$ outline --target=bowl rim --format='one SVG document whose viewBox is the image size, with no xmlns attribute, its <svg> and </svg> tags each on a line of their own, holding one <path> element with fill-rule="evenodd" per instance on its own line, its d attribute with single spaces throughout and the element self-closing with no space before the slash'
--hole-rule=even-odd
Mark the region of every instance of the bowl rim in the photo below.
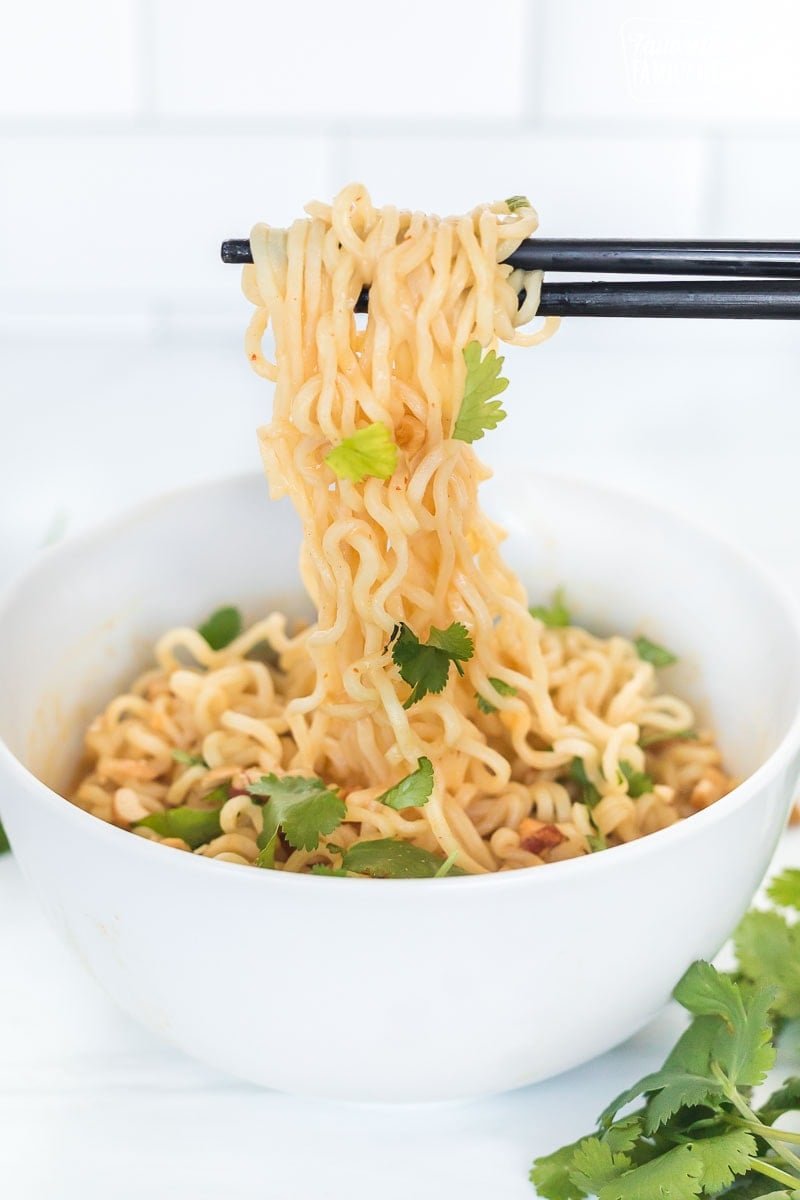
<svg viewBox="0 0 800 1200">
<path fill-rule="evenodd" d="M 588 873 L 613 869 L 613 863 L 633 865 L 637 860 L 681 844 L 727 818 L 752 800 L 787 767 L 800 748 L 800 695 L 795 713 L 780 742 L 756 770 L 716 803 L 666 828 L 597 854 L 546 864 L 546 870 L 527 869 L 452 877 L 413 879 L 371 879 L 370 884 L 386 894 L 397 887 L 449 895 L 453 889 L 541 887 L 568 881 L 576 870 L 588 880 Z M 38 794 L 45 807 L 90 835 L 112 839 L 109 844 L 145 855 L 171 853 L 175 869 L 212 870 L 216 877 L 252 881 L 241 886 L 268 888 L 282 887 L 329 888 L 326 876 L 278 871 L 261 871 L 191 853 L 181 853 L 104 821 L 78 807 L 39 779 L 16 757 L 0 734 L 0 773 L 19 781 L 20 786 Z M 12 578 L 0 594 L 0 631 L 6 626 L 5 618 L 37 576 L 75 555 L 156 516 L 164 506 L 216 488 L 231 490 L 257 478 L 266 481 L 260 472 L 246 469 L 170 488 L 129 507 L 56 544 L 42 548 L 35 559 Z M 630 503 L 712 542 L 736 560 L 743 570 L 756 577 L 777 602 L 794 634 L 795 657 L 800 664 L 800 605 L 786 584 L 752 552 L 706 524 L 630 490 L 573 475 L 536 470 L 534 479 L 590 494 L 599 493 L 617 503 Z M 337 888 L 350 892 L 365 885 L 360 878 L 337 877 Z"/>
</svg>

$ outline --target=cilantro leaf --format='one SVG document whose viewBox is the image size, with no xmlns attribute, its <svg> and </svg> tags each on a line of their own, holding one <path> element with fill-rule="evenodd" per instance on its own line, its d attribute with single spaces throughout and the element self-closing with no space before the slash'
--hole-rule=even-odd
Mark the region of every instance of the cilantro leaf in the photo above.
<svg viewBox="0 0 800 1200">
<path fill-rule="evenodd" d="M 270 869 L 275 869 L 275 854 L 278 841 L 278 831 L 276 830 L 268 839 L 258 839 L 259 844 L 263 841 L 258 854 L 255 860 L 255 866 L 259 868 Z"/>
<path fill-rule="evenodd" d="M 553 594 L 551 606 L 533 606 L 528 610 L 532 616 L 540 620 L 549 628 L 562 628 L 571 625 L 571 615 L 565 604 L 563 588 L 558 588 Z"/>
<path fill-rule="evenodd" d="M 10 844 L 2 824 L 0 822 L 0 854 L 7 853 L 10 849 Z"/>
<path fill-rule="evenodd" d="M 645 773 L 635 770 L 630 762 L 624 760 L 619 763 L 620 770 L 628 786 L 628 794 L 632 799 L 651 793 L 654 785 L 651 777 Z"/>
<path fill-rule="evenodd" d="M 144 826 L 164 837 L 179 838 L 186 842 L 193 850 L 208 843 L 221 834 L 219 811 L 228 798 L 228 789 L 224 785 L 215 789 L 203 798 L 204 803 L 214 805 L 213 809 L 202 809 L 185 806 L 169 809 L 161 813 L 154 813 L 135 822 L 135 826 Z"/>
<path fill-rule="evenodd" d="M 769 983 L 777 986 L 777 995 L 773 1004 L 774 1011 L 781 1016 L 789 1018 L 800 1018 L 800 924 L 790 925 L 778 912 L 753 910 L 746 914 L 734 934 L 734 944 L 741 974 L 756 984 Z"/>
<path fill-rule="evenodd" d="M 578 1173 L 585 1173 L 597 1151 L 587 1150 L 587 1143 L 598 1141 L 596 1136 L 583 1138 L 563 1147 L 551 1154 L 537 1158 L 532 1165 L 529 1178 L 536 1188 L 538 1195 L 546 1200 L 582 1200 L 587 1194 L 588 1179 L 584 1179 L 581 1187 L 573 1174 L 573 1166 L 577 1167 Z M 637 1144 L 642 1130 L 641 1117 L 634 1115 L 614 1124 L 598 1137 L 611 1153 L 613 1164 L 614 1156 L 627 1154 L 635 1149 L 638 1157 L 642 1148 Z M 578 1150 L 583 1149 L 583 1154 L 575 1161 Z"/>
<path fill-rule="evenodd" d="M 487 430 L 493 430 L 506 416 L 500 401 L 492 399 L 508 387 L 508 379 L 499 374 L 505 360 L 490 349 L 481 360 L 481 347 L 478 341 L 472 341 L 462 350 L 467 368 L 464 394 L 452 435 L 453 439 L 471 443 L 482 438 Z"/>
<path fill-rule="evenodd" d="M 699 961 L 691 965 L 674 990 L 674 998 L 691 1012 L 699 1016 L 720 1017 L 724 1026 L 718 1029 L 710 1047 L 712 1057 L 724 1070 L 733 1084 L 740 1086 L 758 1086 L 774 1063 L 775 1051 L 771 1043 L 772 1029 L 768 1014 L 777 989 L 763 987 L 749 996 L 746 1004 L 740 987 L 732 978 L 719 972 L 709 963 Z"/>
<path fill-rule="evenodd" d="M 311 866 L 311 873 L 317 875 L 341 877 L 348 877 L 348 872 L 342 868 L 334 868 L 322 863 L 318 863 Z"/>
<path fill-rule="evenodd" d="M 759 1119 L 766 1124 L 771 1125 L 781 1116 L 788 1112 L 800 1111 L 800 1077 L 793 1076 L 786 1079 L 782 1087 L 774 1091 L 758 1112 Z"/>
<path fill-rule="evenodd" d="M 598 1200 L 673 1200 L 691 1200 L 702 1192 L 703 1161 L 695 1151 L 694 1145 L 680 1145 L 644 1164 L 611 1179 L 598 1190 Z"/>
<path fill-rule="evenodd" d="M 506 199 L 505 202 L 510 212 L 515 212 L 523 208 L 530 208 L 532 207 L 527 197 L 523 195 L 515 195 Z"/>
<path fill-rule="evenodd" d="M 573 1155 L 570 1175 L 574 1183 L 585 1192 L 594 1195 L 601 1193 L 603 1188 L 631 1168 L 631 1159 L 624 1153 L 614 1153 L 610 1145 L 595 1135 L 582 1141 Z"/>
<path fill-rule="evenodd" d="M 342 855 L 342 868 L 346 871 L 378 878 L 434 878 L 443 865 L 444 860 L 432 853 L 400 839 L 386 838 L 374 840 L 358 842 L 349 847 Z M 463 869 L 453 866 L 450 871 L 451 875 L 465 875 Z"/>
<path fill-rule="evenodd" d="M 609 1145 L 613 1153 L 625 1153 L 634 1150 L 642 1133 L 642 1118 L 640 1114 L 633 1114 L 608 1127 L 602 1134 L 602 1140 Z"/>
<path fill-rule="evenodd" d="M 579 794 L 580 802 L 587 806 L 590 811 L 599 803 L 602 797 L 598 789 L 589 779 L 583 758 L 575 757 L 571 762 L 568 773 L 568 777 L 579 785 Z"/>
<path fill-rule="evenodd" d="M 398 450 L 392 439 L 388 427 L 382 422 L 377 422 L 356 431 L 353 435 L 346 437 L 326 455 L 325 461 L 340 479 L 346 479 L 359 484 L 370 476 L 382 479 L 389 479 L 397 468 Z"/>
<path fill-rule="evenodd" d="M 172 754 L 173 760 L 182 764 L 192 766 L 199 765 L 207 768 L 208 765 L 202 755 L 197 754 L 193 754 L 182 749 L 173 749 Z"/>
<path fill-rule="evenodd" d="M 418 765 L 416 770 L 405 777 L 377 798 L 379 802 L 397 811 L 412 807 L 420 807 L 426 804 L 432 792 L 434 781 L 433 763 L 425 756 L 418 758 Z"/>
<path fill-rule="evenodd" d="M 587 1194 L 586 1190 L 578 1185 L 571 1177 L 571 1171 L 574 1155 L 584 1139 L 571 1143 L 548 1155 L 535 1158 L 528 1177 L 536 1189 L 537 1195 L 545 1200 L 584 1200 Z"/>
<path fill-rule="evenodd" d="M 669 650 L 643 636 L 639 636 L 633 640 L 638 655 L 641 659 L 650 663 L 657 668 L 665 667 L 678 661 L 677 657 Z"/>
<path fill-rule="evenodd" d="M 716 1195 L 731 1184 L 736 1176 L 744 1175 L 750 1170 L 751 1160 L 758 1153 L 755 1139 L 751 1133 L 743 1128 L 696 1140 L 691 1143 L 692 1150 L 701 1160 L 703 1168 L 702 1181 L 704 1195 L 712 1196 Z"/>
<path fill-rule="evenodd" d="M 800 910 L 800 869 L 787 869 L 773 879 L 767 889 L 768 897 L 777 905 Z"/>
<path fill-rule="evenodd" d="M 474 645 L 464 625 L 454 621 L 446 630 L 431 627 L 428 643 L 422 643 L 407 625 L 401 624 L 392 648 L 392 657 L 399 670 L 402 679 L 413 688 L 403 707 L 408 709 L 429 693 L 439 694 L 446 685 L 451 663 L 463 674 L 460 663 L 469 660 L 474 652 Z"/>
<path fill-rule="evenodd" d="M 208 619 L 198 627 L 198 631 L 212 649 L 216 651 L 223 649 L 238 637 L 242 628 L 242 618 L 239 609 L 232 606 L 224 606 L 214 611 Z"/>
<path fill-rule="evenodd" d="M 322 780 L 316 777 L 285 776 L 281 778 L 269 773 L 250 785 L 247 790 L 252 797 L 268 797 L 263 812 L 263 829 L 258 841 L 260 847 L 266 848 L 280 829 L 288 842 L 295 848 L 315 849 L 321 837 L 329 834 L 340 825 L 346 815 L 346 805 L 336 792 L 328 788 Z"/>
<path fill-rule="evenodd" d="M 640 737 L 639 742 L 640 747 L 647 748 L 667 741 L 688 740 L 696 740 L 698 736 L 694 730 L 690 729 L 686 729 L 675 732 L 667 731 L 658 731 L 652 734 Z"/>
<path fill-rule="evenodd" d="M 497 693 L 502 696 L 515 696 L 517 693 L 517 688 L 496 677 L 489 677 L 488 682 Z M 478 707 L 482 712 L 488 715 L 497 712 L 497 707 L 476 692 L 475 697 Z"/>
</svg>

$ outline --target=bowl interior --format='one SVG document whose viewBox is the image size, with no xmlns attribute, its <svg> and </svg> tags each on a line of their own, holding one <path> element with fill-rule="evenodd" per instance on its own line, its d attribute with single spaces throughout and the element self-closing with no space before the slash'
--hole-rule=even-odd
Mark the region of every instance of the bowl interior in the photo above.
<svg viewBox="0 0 800 1200">
<path fill-rule="evenodd" d="M 308 614 L 297 567 L 300 524 L 288 501 L 270 502 L 265 479 L 254 475 L 199 486 L 155 501 L 114 525 L 45 553 L 37 568 L 20 583 L 6 603 L 0 633 L 5 678 L 15 682 L 0 695 L 0 732 L 13 752 L 36 776 L 58 790 L 69 785 L 77 764 L 82 730 L 104 703 L 147 663 L 154 641 L 171 625 L 197 623 L 219 604 L 235 602 L 250 620 L 273 608 Z M 798 636 L 792 611 L 760 570 L 729 546 L 683 520 L 624 495 L 567 480 L 517 477 L 511 483 L 494 479 L 484 490 L 486 508 L 510 533 L 503 552 L 528 587 L 532 604 L 547 599 L 554 588 L 563 585 L 575 620 L 600 633 L 646 634 L 679 654 L 680 662 L 663 673 L 663 685 L 692 701 L 717 731 L 730 769 L 741 776 L 754 772 L 786 734 L 800 704 Z"/>
</svg>

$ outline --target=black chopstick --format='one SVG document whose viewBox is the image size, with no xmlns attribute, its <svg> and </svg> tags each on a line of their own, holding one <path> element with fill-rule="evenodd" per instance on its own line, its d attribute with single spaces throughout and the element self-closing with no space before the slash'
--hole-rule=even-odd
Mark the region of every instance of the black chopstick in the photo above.
<svg viewBox="0 0 800 1200">
<path fill-rule="evenodd" d="M 579 317 L 777 319 L 800 320 L 800 282 L 788 280 L 756 280 L 748 282 L 720 281 L 686 281 L 559 283 L 543 283 L 537 315 Z"/>
<path fill-rule="evenodd" d="M 528 239 L 506 261 L 518 268 L 584 272 L 598 270 L 622 273 L 709 275 L 733 274 L 742 277 L 735 280 L 635 281 L 543 282 L 538 314 L 546 316 L 763 319 L 800 319 L 800 243 L 754 242 L 666 242 Z M 248 239 L 224 241 L 221 256 L 224 263 L 253 262 Z M 355 312 L 368 311 L 368 292 L 365 287 L 357 300 Z"/>
<path fill-rule="evenodd" d="M 595 271 L 632 274 L 730 276 L 742 277 L 800 278 L 800 242 L 692 241 L 676 241 L 549 239 L 532 238 L 525 241 L 507 260 L 511 265 L 527 270 L 542 270 L 586 273 Z M 223 242 L 221 252 L 222 262 L 237 264 L 253 262 L 248 239 L 235 239 Z"/>
</svg>

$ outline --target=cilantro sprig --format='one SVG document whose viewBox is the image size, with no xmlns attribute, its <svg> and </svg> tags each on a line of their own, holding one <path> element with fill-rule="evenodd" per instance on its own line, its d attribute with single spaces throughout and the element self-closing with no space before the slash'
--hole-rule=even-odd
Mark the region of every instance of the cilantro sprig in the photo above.
<svg viewBox="0 0 800 1200">
<path fill-rule="evenodd" d="M 772 1008 L 777 1017 L 788 1019 L 800 1017 L 800 922 L 780 909 L 800 911 L 800 870 L 788 869 L 770 883 L 766 893 L 775 907 L 769 910 L 751 909 L 742 920 L 734 935 L 734 944 L 738 961 L 738 977 L 751 985 L 772 984 L 778 991 Z"/>
<path fill-rule="evenodd" d="M 496 677 L 489 677 L 488 682 L 496 693 L 501 696 L 515 696 L 517 693 L 517 688 Z M 480 711 L 488 715 L 498 712 L 496 705 L 476 692 L 475 695 L 475 700 Z"/>
<path fill-rule="evenodd" d="M 341 869 L 346 872 L 377 878 L 429 878 L 440 877 L 446 873 L 452 876 L 465 875 L 464 871 L 454 865 L 452 859 L 444 860 L 434 854 L 401 839 L 385 838 L 355 843 L 342 854 Z"/>
<path fill-rule="evenodd" d="M 198 631 L 212 649 L 216 651 L 223 649 L 238 637 L 242 628 L 242 615 L 238 608 L 231 606 L 223 606 L 214 611 L 208 619 L 198 627 Z"/>
<path fill-rule="evenodd" d="M 333 832 L 346 817 L 346 805 L 336 791 L 327 787 L 323 781 L 316 777 L 285 776 L 281 778 L 271 773 L 249 785 L 248 792 L 255 799 L 264 800 L 263 827 L 257 843 L 265 855 L 259 857 L 258 866 L 274 866 L 274 852 L 279 830 L 294 849 L 314 850 L 321 838 Z"/>
<path fill-rule="evenodd" d="M 173 749 L 172 754 L 173 760 L 184 765 L 209 767 L 202 755 L 198 754 L 193 754 L 182 749 Z"/>
<path fill-rule="evenodd" d="M 433 790 L 434 778 L 433 766 L 429 758 L 423 756 L 418 759 L 417 769 L 402 779 L 377 798 L 379 802 L 398 812 L 410 807 L 421 807 L 426 804 Z"/>
<path fill-rule="evenodd" d="M 563 588 L 558 588 L 553 594 L 550 606 L 537 605 L 530 607 L 529 611 L 532 616 L 540 620 L 549 628 L 562 628 L 571 625 L 571 614 L 565 603 L 564 592 Z"/>
<path fill-rule="evenodd" d="M 634 643 L 638 656 L 643 660 L 658 668 L 662 668 L 675 663 L 679 660 L 671 651 L 643 636 L 634 638 Z"/>
<path fill-rule="evenodd" d="M 427 642 L 423 643 L 406 624 L 400 624 L 395 630 L 392 643 L 392 658 L 403 680 L 413 688 L 403 707 L 408 709 L 429 693 L 439 694 L 446 685 L 451 665 L 455 666 L 459 674 L 464 675 L 461 663 L 469 660 L 474 655 L 474 644 L 465 626 L 459 622 L 454 622 L 444 630 L 432 626 Z"/>
<path fill-rule="evenodd" d="M 356 431 L 353 435 L 346 437 L 326 455 L 325 461 L 339 478 L 358 483 L 371 476 L 383 479 L 389 479 L 396 470 L 398 458 L 398 448 L 392 440 L 388 427 L 382 422 L 377 422 Z"/>
<path fill-rule="evenodd" d="M 571 762 L 568 771 L 568 778 L 577 785 L 579 802 L 585 805 L 590 811 L 600 803 L 602 796 L 595 784 L 591 781 L 586 770 L 585 762 L 582 758 L 574 757 Z"/>
<path fill-rule="evenodd" d="M 620 771 L 627 785 L 628 795 L 632 798 L 637 798 L 652 792 L 654 783 L 649 775 L 634 768 L 630 762 L 624 760 L 619 763 Z"/>
<path fill-rule="evenodd" d="M 791 1148 L 800 1142 L 800 1134 L 774 1126 L 784 1114 L 800 1112 L 800 1077 L 791 1077 L 756 1108 L 752 1101 L 752 1089 L 762 1084 L 775 1059 L 775 1024 L 800 1014 L 800 921 L 776 909 L 748 912 L 734 937 L 739 969 L 734 976 L 722 974 L 706 962 L 693 963 L 673 993 L 693 1019 L 661 1067 L 616 1097 L 599 1117 L 597 1131 L 535 1161 L 530 1175 L 539 1195 L 547 1200 L 580 1200 L 591 1195 L 603 1200 L 688 1200 L 700 1195 L 734 1200 L 800 1200 L 800 1155 Z M 767 894 L 778 908 L 800 912 L 800 870 L 789 870 L 774 879 Z M 639 1108 L 620 1119 L 620 1112 L 638 1100 Z"/>
<path fill-rule="evenodd" d="M 647 748 L 670 741 L 685 740 L 696 740 L 698 735 L 693 729 L 683 729 L 675 732 L 664 730 L 640 737 L 639 742 L 640 747 Z"/>
<path fill-rule="evenodd" d="M 222 785 L 203 797 L 204 808 L 182 806 L 151 814 L 134 824 L 151 829 L 162 837 L 179 838 L 186 842 L 193 850 L 205 845 L 221 834 L 219 812 L 229 796 L 228 786 Z"/>
<path fill-rule="evenodd" d="M 452 435 L 453 439 L 471 443 L 482 438 L 487 430 L 493 430 L 507 416 L 500 401 L 493 399 L 508 387 L 508 379 L 500 375 L 505 358 L 497 356 L 494 350 L 489 350 L 482 359 L 480 342 L 472 341 L 462 350 L 467 369 L 464 394 Z"/>
</svg>

